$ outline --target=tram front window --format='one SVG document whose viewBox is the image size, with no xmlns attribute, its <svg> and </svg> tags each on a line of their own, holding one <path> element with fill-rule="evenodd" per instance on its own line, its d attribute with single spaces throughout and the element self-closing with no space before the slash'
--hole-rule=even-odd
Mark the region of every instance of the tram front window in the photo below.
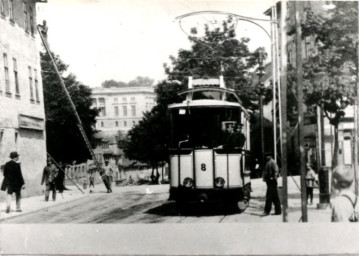
<svg viewBox="0 0 359 256">
<path fill-rule="evenodd" d="M 172 148 L 214 148 L 223 144 L 225 134 L 223 132 L 223 122 L 240 123 L 240 109 L 216 108 L 190 108 L 192 109 L 180 110 L 172 110 Z"/>
</svg>

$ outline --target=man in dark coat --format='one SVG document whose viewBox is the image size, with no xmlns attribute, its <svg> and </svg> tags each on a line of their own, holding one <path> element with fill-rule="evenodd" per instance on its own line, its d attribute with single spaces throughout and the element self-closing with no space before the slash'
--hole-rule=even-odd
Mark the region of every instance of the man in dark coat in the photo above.
<svg viewBox="0 0 359 256">
<path fill-rule="evenodd" d="M 267 185 L 266 199 L 264 211 L 263 215 L 269 215 L 272 207 L 272 203 L 274 204 L 275 208 L 275 215 L 280 215 L 281 213 L 281 206 L 277 189 L 277 179 L 279 175 L 279 169 L 277 164 L 274 160 L 272 156 L 273 155 L 268 154 L 267 157 L 267 162 L 263 172 L 263 181 L 265 181 Z"/>
<path fill-rule="evenodd" d="M 17 162 L 19 158 L 19 154 L 16 152 L 11 152 L 10 155 L 11 160 L 6 163 L 4 167 L 4 176 L 5 186 L 7 190 L 6 209 L 6 213 L 9 213 L 10 211 L 11 202 L 12 198 L 12 194 L 15 193 L 16 199 L 16 210 L 17 212 L 21 212 L 21 189 L 25 189 L 25 185 L 24 180 L 22 175 L 20 163 Z"/>
<path fill-rule="evenodd" d="M 54 202 L 56 199 L 56 182 L 55 184 L 56 176 L 57 178 L 59 172 L 55 165 L 49 157 L 47 160 L 47 164 L 44 169 L 43 172 L 41 183 L 42 186 L 45 182 L 46 187 L 45 190 L 45 201 L 48 201 L 49 197 L 50 191 L 52 191 L 52 197 Z"/>
</svg>

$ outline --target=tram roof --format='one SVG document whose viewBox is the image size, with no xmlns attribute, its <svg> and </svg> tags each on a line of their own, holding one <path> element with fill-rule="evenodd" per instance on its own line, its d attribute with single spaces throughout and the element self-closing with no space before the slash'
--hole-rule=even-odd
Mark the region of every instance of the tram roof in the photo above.
<svg viewBox="0 0 359 256">
<path fill-rule="evenodd" d="M 171 104 L 167 107 L 170 109 L 189 108 L 187 107 L 200 108 L 240 108 L 245 114 L 249 116 L 249 114 L 247 110 L 243 107 L 241 103 L 237 102 L 231 102 L 219 100 L 207 99 L 200 99 L 202 100 L 198 100 L 188 101 L 186 100 L 181 103 L 177 103 Z"/>
</svg>

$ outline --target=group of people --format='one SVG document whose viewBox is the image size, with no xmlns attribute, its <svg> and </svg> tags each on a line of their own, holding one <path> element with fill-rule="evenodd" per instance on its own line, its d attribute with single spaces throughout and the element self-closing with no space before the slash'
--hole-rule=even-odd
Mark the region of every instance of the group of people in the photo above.
<svg viewBox="0 0 359 256">
<path fill-rule="evenodd" d="M 354 172 L 353 168 L 344 165 L 340 165 L 334 168 L 332 175 L 333 185 L 337 195 L 332 202 L 332 207 L 331 222 L 359 222 L 359 199 L 354 193 L 352 187 L 354 180 Z M 277 187 L 277 181 L 279 174 L 279 170 L 278 166 L 271 155 L 268 155 L 266 165 L 263 171 L 263 179 L 267 185 L 266 199 L 263 216 L 269 215 L 273 204 L 275 209 L 274 215 L 280 215 L 282 212 Z M 306 166 L 306 180 L 307 202 L 309 204 L 313 204 L 313 190 L 317 181 L 315 179 L 315 173 L 309 162 Z"/>
<path fill-rule="evenodd" d="M 15 151 L 10 153 L 10 160 L 4 166 L 3 173 L 5 175 L 0 189 L 7 192 L 6 201 L 6 213 L 9 213 L 11 211 L 11 207 L 12 195 L 15 194 L 16 206 L 16 212 L 21 212 L 21 190 L 25 188 L 25 184 L 21 169 L 21 166 L 19 160 L 20 155 Z M 44 169 L 41 181 L 41 185 L 45 185 L 45 201 L 48 201 L 49 199 L 50 192 L 52 192 L 52 198 L 54 202 L 56 199 L 56 190 L 59 190 L 61 192 L 66 189 L 63 183 L 64 179 L 64 174 L 61 174 L 56 166 L 50 158 L 47 159 L 47 164 Z"/>
<path fill-rule="evenodd" d="M 243 148 L 244 144 L 245 144 L 246 138 L 244 134 L 242 132 L 243 125 L 241 124 L 231 124 L 227 125 L 225 133 L 223 146 L 220 146 L 224 148 L 224 149 L 228 149 Z"/>
</svg>

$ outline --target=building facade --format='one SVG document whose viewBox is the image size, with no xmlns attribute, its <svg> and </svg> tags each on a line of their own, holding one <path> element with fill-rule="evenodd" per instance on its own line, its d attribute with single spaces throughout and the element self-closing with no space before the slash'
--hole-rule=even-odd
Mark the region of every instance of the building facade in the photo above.
<svg viewBox="0 0 359 256">
<path fill-rule="evenodd" d="M 92 95 L 93 106 L 99 109 L 100 113 L 98 117 L 97 116 L 96 129 L 102 132 L 110 135 L 115 134 L 119 131 L 126 133 L 143 118 L 143 112 L 150 111 L 155 104 L 155 95 L 153 87 L 123 87 L 119 88 L 93 88 Z"/>
<path fill-rule="evenodd" d="M 121 166 L 124 162 L 128 162 L 123 157 L 123 153 L 121 149 L 121 145 L 118 145 L 121 136 L 125 136 L 127 133 L 133 126 L 138 124 L 143 117 L 144 112 L 150 111 L 155 104 L 155 95 L 154 88 L 149 86 L 145 86 L 141 87 L 131 87 L 109 88 L 94 88 L 92 92 L 92 106 L 98 108 L 100 112 L 96 122 L 96 128 L 99 132 L 96 136 L 97 140 L 94 152 L 96 155 L 99 162 L 102 163 L 106 160 L 109 160 L 112 165 Z"/>
<path fill-rule="evenodd" d="M 38 38 L 36 27 L 36 3 L 47 1 L 29 0 L 19 1 L 11 0 L 0 0 L 0 166 L 4 165 L 9 159 L 9 155 L 11 151 L 17 151 L 20 155 L 20 159 L 24 178 L 27 185 L 27 195 L 37 193 L 42 190 L 39 185 L 43 167 L 46 163 L 46 144 L 44 104 L 41 75 L 40 56 L 38 46 Z M 0 180 L 4 177 L 1 175 Z"/>
</svg>

